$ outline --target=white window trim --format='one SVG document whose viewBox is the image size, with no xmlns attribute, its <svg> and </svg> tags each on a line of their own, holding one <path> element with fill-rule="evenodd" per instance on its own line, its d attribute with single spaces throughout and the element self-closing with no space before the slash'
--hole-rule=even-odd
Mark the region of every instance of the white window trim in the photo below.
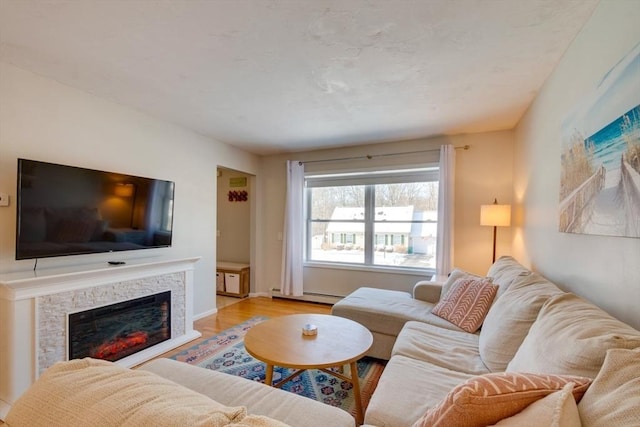
<svg viewBox="0 0 640 427">
<path fill-rule="evenodd" d="M 305 261 L 303 264 L 304 268 L 314 268 L 340 270 L 344 270 L 370 272 L 397 274 L 401 274 L 419 276 L 430 276 L 435 275 L 435 268 L 413 268 L 389 266 L 356 264 L 332 262 L 332 263 L 320 261 Z"/>
</svg>

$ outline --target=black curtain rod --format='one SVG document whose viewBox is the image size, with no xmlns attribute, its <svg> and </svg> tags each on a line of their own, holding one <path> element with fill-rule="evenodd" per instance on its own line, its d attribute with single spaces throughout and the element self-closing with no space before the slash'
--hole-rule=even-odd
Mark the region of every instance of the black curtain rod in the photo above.
<svg viewBox="0 0 640 427">
<path fill-rule="evenodd" d="M 305 164 L 318 163 L 322 162 L 343 161 L 350 160 L 367 159 L 369 160 L 374 158 L 404 155 L 423 153 L 438 151 L 440 151 L 439 147 L 438 149 L 421 150 L 417 151 L 394 153 L 383 154 L 373 155 L 369 155 L 349 157 L 338 158 L 318 160 L 304 161 L 299 161 L 299 165 Z M 468 150 L 471 148 L 470 145 L 463 145 L 465 146 L 453 147 L 456 149 Z"/>
</svg>

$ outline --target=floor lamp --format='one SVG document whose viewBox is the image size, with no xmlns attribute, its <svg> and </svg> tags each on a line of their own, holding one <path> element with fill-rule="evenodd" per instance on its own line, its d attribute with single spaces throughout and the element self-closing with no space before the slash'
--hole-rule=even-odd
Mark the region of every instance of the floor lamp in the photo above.
<svg viewBox="0 0 640 427">
<path fill-rule="evenodd" d="M 498 204 L 497 199 L 495 199 L 493 204 L 487 205 L 481 205 L 480 220 L 480 226 L 493 226 L 493 262 L 495 262 L 496 256 L 496 234 L 498 226 L 510 226 L 511 220 L 511 205 L 504 205 Z"/>
</svg>

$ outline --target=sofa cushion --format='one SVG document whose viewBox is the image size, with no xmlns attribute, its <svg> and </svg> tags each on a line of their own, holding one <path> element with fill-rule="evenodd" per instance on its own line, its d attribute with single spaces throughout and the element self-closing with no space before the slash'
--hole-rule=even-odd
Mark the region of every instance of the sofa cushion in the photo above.
<svg viewBox="0 0 640 427">
<path fill-rule="evenodd" d="M 406 323 L 398 337 L 392 351 L 392 355 L 399 355 L 427 362 L 440 367 L 473 375 L 478 375 L 490 372 L 483 363 L 478 350 L 478 335 L 460 331 L 449 330 L 421 322 L 411 321 Z"/>
<path fill-rule="evenodd" d="M 432 313 L 449 321 L 467 332 L 472 333 L 476 332 L 480 327 L 492 303 L 498 288 L 496 285 L 492 285 L 488 279 L 481 279 L 463 278 L 456 281 L 445 296 L 432 308 Z"/>
<path fill-rule="evenodd" d="M 245 407 L 226 407 L 198 393 L 149 372 L 130 370 L 110 362 L 86 358 L 57 363 L 48 369 L 15 403 L 7 416 L 6 422 L 9 427 L 64 426 L 68 427 L 98 425 L 106 427 L 151 425 L 221 427 L 234 424 L 282 427 L 287 425 L 264 417 L 247 416 Z"/>
<path fill-rule="evenodd" d="M 362 324 L 371 331 L 396 336 L 408 320 L 420 320 L 428 318 L 434 304 L 415 299 L 407 292 L 361 287 L 341 300 L 332 307 L 332 314 L 350 319 Z"/>
<path fill-rule="evenodd" d="M 578 406 L 579 413 L 584 427 L 607 426 L 624 426 L 637 425 L 640 421 L 640 347 L 633 350 L 619 349 L 612 349 L 607 352 L 604 363 L 600 371 Z"/>
<path fill-rule="evenodd" d="M 240 377 L 208 369 L 169 359 L 159 358 L 142 365 L 138 370 L 151 372 L 168 379 L 206 396 L 223 405 L 234 406 L 240 403 L 245 407 L 249 413 L 256 415 L 262 415 L 278 420 L 295 427 L 323 427 L 329 425 L 337 427 L 355 427 L 354 417 L 342 409 L 318 402 L 312 399 Z"/>
<path fill-rule="evenodd" d="M 365 424 L 381 427 L 409 427 L 429 409 L 438 404 L 452 388 L 474 376 L 444 368 L 414 359 L 399 355 L 395 355 L 390 359 L 381 376 L 375 391 L 368 405 L 365 415 Z"/>
<path fill-rule="evenodd" d="M 561 390 L 553 393 L 531 404 L 517 414 L 502 420 L 495 425 L 495 427 L 513 427 L 534 426 L 557 427 L 581 427 L 581 422 L 574 396 L 572 395 L 573 384 L 569 383 Z"/>
<path fill-rule="evenodd" d="M 415 423 L 413 427 L 443 427 L 454 426 L 481 427 L 494 424 L 503 419 L 515 415 L 534 402 L 556 391 L 561 390 L 566 384 L 573 383 L 572 393 L 576 400 L 580 400 L 591 382 L 589 378 L 573 376 L 545 375 L 502 372 L 504 373 L 493 373 L 474 377 L 452 389 L 440 403 L 425 413 L 421 419 Z"/>
<path fill-rule="evenodd" d="M 507 371 L 578 375 L 595 379 L 603 363 L 607 350 L 614 348 L 624 348 L 629 349 L 640 347 L 640 332 L 612 317 L 594 305 L 573 294 L 566 293 L 553 296 L 544 304 L 524 341 L 507 367 Z"/>
<path fill-rule="evenodd" d="M 499 287 L 496 300 L 500 298 L 503 293 L 515 282 L 526 276 L 530 275 L 532 272 L 521 264 L 511 256 L 502 256 L 492 264 L 487 273 L 487 277 L 491 277 L 493 283 L 498 285 Z"/>
<path fill-rule="evenodd" d="M 560 289 L 540 275 L 534 273 L 527 276 L 522 276 L 509 287 L 500 298 L 495 301 L 484 320 L 479 339 L 479 351 L 485 365 L 493 372 L 505 371 L 508 364 L 512 359 L 536 318 L 543 304 L 553 295 L 563 293 Z"/>
<path fill-rule="evenodd" d="M 442 328 L 451 330 L 455 331 L 464 332 L 463 330 L 456 325 L 445 319 L 436 315 L 431 312 L 421 315 L 417 320 L 423 323 L 425 323 Z"/>
</svg>

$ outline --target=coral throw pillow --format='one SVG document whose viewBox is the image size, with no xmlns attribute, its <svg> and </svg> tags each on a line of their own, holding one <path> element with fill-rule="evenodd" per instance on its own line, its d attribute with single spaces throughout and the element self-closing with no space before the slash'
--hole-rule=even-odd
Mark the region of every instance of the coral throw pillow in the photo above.
<svg viewBox="0 0 640 427">
<path fill-rule="evenodd" d="M 579 402 L 592 380 L 585 377 L 520 373 L 512 372 L 502 372 L 473 377 L 451 390 L 442 402 L 428 411 L 412 427 L 443 427 L 447 426 L 466 427 L 478 427 L 492 425 L 505 418 L 513 416 L 520 412 L 534 402 L 550 394 L 563 389 L 566 384 L 573 383 L 573 397 Z"/>
<path fill-rule="evenodd" d="M 498 290 L 498 286 L 491 284 L 489 280 L 483 279 L 464 278 L 458 280 L 454 283 L 449 291 L 432 310 L 432 313 L 454 324 L 466 332 L 473 333 L 479 329 L 485 317 L 489 310 Z"/>
</svg>

